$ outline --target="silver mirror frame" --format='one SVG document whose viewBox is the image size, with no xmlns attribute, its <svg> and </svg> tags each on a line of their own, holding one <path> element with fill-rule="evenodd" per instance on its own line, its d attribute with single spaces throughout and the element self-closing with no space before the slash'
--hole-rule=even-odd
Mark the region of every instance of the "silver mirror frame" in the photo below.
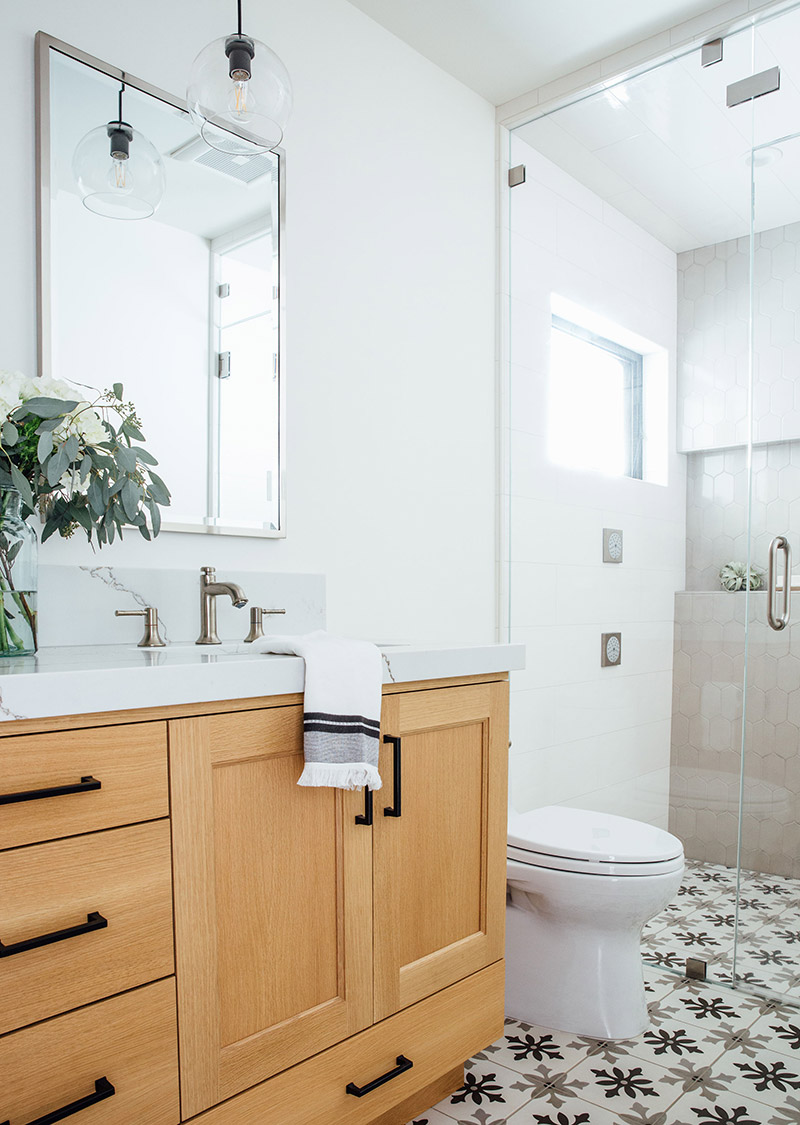
<svg viewBox="0 0 800 1125">
<path fill-rule="evenodd" d="M 48 376 L 52 373 L 51 250 L 51 173 L 50 66 L 51 50 L 62 54 L 114 79 L 170 105 L 186 112 L 186 101 L 39 30 L 35 39 L 36 120 L 35 131 L 36 153 L 37 289 L 37 355 L 39 376 Z M 279 214 L 278 243 L 278 351 L 277 356 L 278 400 L 279 528 L 275 529 L 242 528 L 208 523 L 202 525 L 162 522 L 162 531 L 267 538 L 286 538 L 285 359 L 285 240 L 286 158 L 284 149 L 279 147 L 273 150 L 278 157 L 278 196 Z M 216 489 L 216 481 L 211 479 L 219 460 L 209 451 L 209 495 Z"/>
</svg>

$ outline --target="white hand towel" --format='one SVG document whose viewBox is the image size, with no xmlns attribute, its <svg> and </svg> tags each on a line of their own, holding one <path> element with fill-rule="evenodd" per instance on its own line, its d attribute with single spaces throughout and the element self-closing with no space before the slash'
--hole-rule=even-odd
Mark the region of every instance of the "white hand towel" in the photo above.
<svg viewBox="0 0 800 1125">
<path fill-rule="evenodd" d="M 329 786 L 346 789 L 360 788 L 379 789 L 382 783 L 378 770 L 380 734 L 381 688 L 383 677 L 383 665 L 380 650 L 371 643 L 338 637 L 321 630 L 302 635 L 265 637 L 256 642 L 259 652 L 298 655 L 305 660 L 304 716 L 304 745 L 305 767 L 297 784 L 304 786 Z"/>
</svg>

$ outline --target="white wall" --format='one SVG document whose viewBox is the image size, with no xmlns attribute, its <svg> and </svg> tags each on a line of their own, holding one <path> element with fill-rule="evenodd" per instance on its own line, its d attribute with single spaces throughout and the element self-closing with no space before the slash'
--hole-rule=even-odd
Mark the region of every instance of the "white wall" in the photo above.
<svg viewBox="0 0 800 1125">
<path fill-rule="evenodd" d="M 527 165 L 527 183 L 510 191 L 510 436 L 510 636 L 527 644 L 527 671 L 513 674 L 512 719 L 512 797 L 518 809 L 561 803 L 613 812 L 666 825 L 668 804 L 674 592 L 684 583 L 685 464 L 675 451 L 676 256 L 513 135 L 509 163 Z M 552 294 L 568 299 L 651 342 L 668 360 L 668 482 L 666 486 L 555 467 L 547 458 L 547 395 Z M 623 565 L 602 563 L 602 528 L 621 528 L 625 534 Z M 622 631 L 622 666 L 600 668 L 601 633 Z"/>
<path fill-rule="evenodd" d="M 136 536 L 95 556 L 79 540 L 46 544 L 43 561 L 179 567 L 214 563 L 227 573 L 238 568 L 327 573 L 330 628 L 385 640 L 398 638 L 482 640 L 494 639 L 494 109 L 342 0 L 253 0 L 246 6 L 247 30 L 270 43 L 288 66 L 295 87 L 295 110 L 285 141 L 288 154 L 287 271 L 288 539 L 276 542 L 166 535 L 150 546 Z M 3 0 L 0 11 L 0 87 L 6 107 L 0 192 L 0 367 L 35 370 L 35 283 L 33 35 L 40 28 L 174 92 L 180 92 L 196 51 L 229 30 L 233 8 L 213 0 L 140 0 L 134 5 L 116 0 L 33 0 L 24 6 Z"/>
</svg>

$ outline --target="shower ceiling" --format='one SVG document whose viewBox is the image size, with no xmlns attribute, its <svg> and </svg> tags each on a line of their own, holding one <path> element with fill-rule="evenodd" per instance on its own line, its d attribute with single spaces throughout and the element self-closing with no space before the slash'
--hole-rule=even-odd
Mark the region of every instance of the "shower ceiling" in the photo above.
<svg viewBox="0 0 800 1125">
<path fill-rule="evenodd" d="M 750 138 L 760 145 L 800 132 L 800 11 L 763 24 L 754 35 L 750 31 L 726 38 L 722 63 L 703 69 L 697 51 L 519 128 L 516 134 L 676 252 L 748 235 L 750 220 Z M 800 146 L 796 141 L 764 152 L 757 174 L 757 229 L 765 230 L 797 221 L 800 211 Z M 776 65 L 781 67 L 781 91 L 731 109 L 726 108 L 726 88 L 729 83 Z"/>
</svg>

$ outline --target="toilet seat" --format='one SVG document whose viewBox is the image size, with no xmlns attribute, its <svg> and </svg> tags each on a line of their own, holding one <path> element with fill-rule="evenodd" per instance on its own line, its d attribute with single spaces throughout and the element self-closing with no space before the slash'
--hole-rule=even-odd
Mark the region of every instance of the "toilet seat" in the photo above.
<svg viewBox="0 0 800 1125">
<path fill-rule="evenodd" d="M 509 817 L 507 859 L 527 866 L 600 876 L 654 876 L 680 871 L 684 863 L 683 849 L 680 841 L 668 832 L 638 821 L 612 815 L 556 806 L 548 806 L 523 814 L 511 813 Z"/>
</svg>

